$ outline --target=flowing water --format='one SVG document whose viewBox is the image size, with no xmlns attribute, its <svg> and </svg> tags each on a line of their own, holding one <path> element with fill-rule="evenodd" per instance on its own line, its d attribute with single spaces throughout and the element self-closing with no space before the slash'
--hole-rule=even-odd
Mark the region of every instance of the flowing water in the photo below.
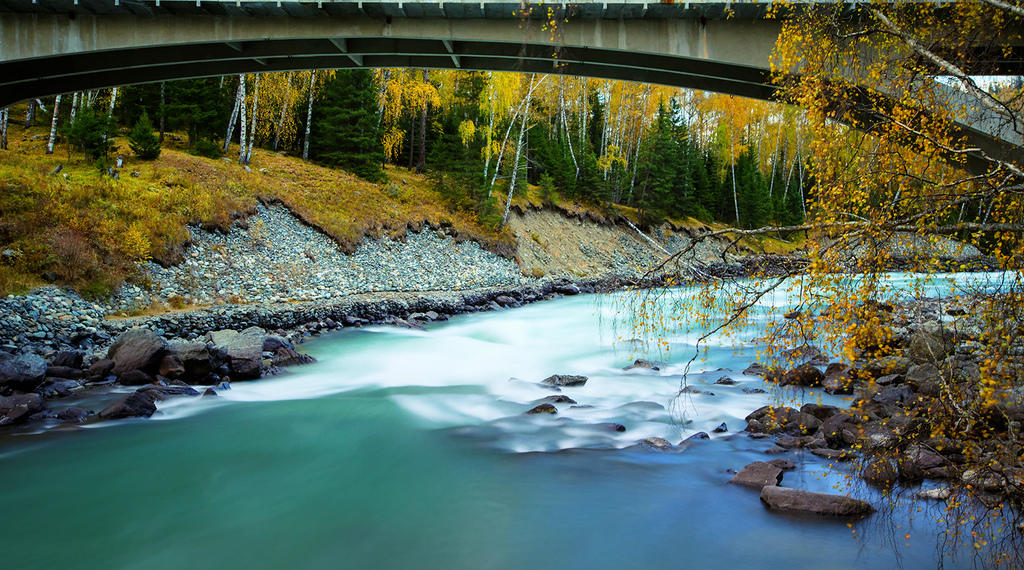
<svg viewBox="0 0 1024 570">
<path fill-rule="evenodd" d="M 461 316 L 420 331 L 380 327 L 340 331 L 303 345 L 319 362 L 278 378 L 237 384 L 218 398 L 166 401 L 153 419 L 124 421 L 0 440 L 0 559 L 4 568 L 580 568 L 879 568 L 971 565 L 970 557 L 949 558 L 928 508 L 910 518 L 911 507 L 853 522 L 772 514 L 761 505 L 756 491 L 727 484 L 731 470 L 762 459 L 771 442 L 743 435 L 743 416 L 780 395 L 744 393 L 743 387 L 764 387 L 758 378 L 741 375 L 759 346 L 734 346 L 713 338 L 706 361 L 695 363 L 687 382 L 715 394 L 677 397 L 684 365 L 693 353 L 691 333 L 670 337 L 669 365 L 658 371 L 621 369 L 637 356 L 615 296 L 579 296 L 503 311 Z M 823 459 L 794 452 L 798 470 L 786 473 L 782 485 L 827 493 L 844 481 L 842 472 L 828 472 Z M 536 383 L 552 373 L 586 374 L 586 386 L 561 390 L 584 407 L 559 404 L 557 416 L 521 415 L 553 390 Z M 676 454 L 634 447 L 641 438 L 657 435 L 675 443 L 696 431 L 709 431 L 724 421 L 729 429 Z M 740 381 L 735 387 L 710 384 L 724 373 Z M 880 504 L 870 490 L 855 488 L 854 493 Z"/>
</svg>

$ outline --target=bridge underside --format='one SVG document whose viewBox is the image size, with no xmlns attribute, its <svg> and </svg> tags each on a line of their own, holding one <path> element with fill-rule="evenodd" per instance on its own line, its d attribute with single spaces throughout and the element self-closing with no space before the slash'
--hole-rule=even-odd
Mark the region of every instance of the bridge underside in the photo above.
<svg viewBox="0 0 1024 570">
<path fill-rule="evenodd" d="M 639 2 L 552 4 L 555 15 L 567 16 L 553 29 L 547 26 L 546 5 L 534 5 L 524 14 L 519 4 L 491 2 L 386 2 L 373 4 L 353 1 L 265 2 L 199 0 L 193 2 L 145 0 L 0 0 L 0 107 L 33 97 L 129 84 L 198 77 L 291 70 L 400 67 L 548 73 L 654 83 L 770 100 L 777 89 L 770 83 L 769 60 L 782 24 L 760 17 L 767 4 L 741 4 L 732 18 L 724 18 L 726 4 L 693 0 L 695 6 Z M 1020 160 L 1021 135 L 982 127 L 983 120 L 961 128 L 969 141 L 991 155 Z M 971 170 L 985 170 L 985 161 L 972 160 Z M 858 122 L 869 125 L 873 117 L 863 117 Z"/>
<path fill-rule="evenodd" d="M 769 72 L 763 69 L 697 59 L 653 54 L 640 54 L 606 49 L 503 42 L 373 37 L 331 38 L 284 39 L 197 43 L 171 46 L 128 48 L 0 63 L 0 106 L 42 95 L 129 84 L 208 76 L 296 70 L 399 67 L 547 73 L 644 82 L 726 93 L 763 100 L 770 99 L 776 88 L 769 84 Z"/>
</svg>

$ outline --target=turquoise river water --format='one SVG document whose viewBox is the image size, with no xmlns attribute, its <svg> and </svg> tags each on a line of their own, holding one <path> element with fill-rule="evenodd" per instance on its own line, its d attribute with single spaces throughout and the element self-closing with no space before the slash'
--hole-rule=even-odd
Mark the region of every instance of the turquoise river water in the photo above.
<svg viewBox="0 0 1024 570">
<path fill-rule="evenodd" d="M 516 309 L 460 316 L 421 331 L 376 327 L 336 332 L 302 345 L 320 361 L 277 378 L 237 384 L 218 398 L 167 401 L 155 417 L 0 439 L 0 558 L 3 568 L 193 569 L 198 568 L 403 568 L 475 569 L 562 568 L 919 568 L 971 566 L 972 558 L 946 550 L 928 506 L 916 505 L 855 522 L 777 515 L 763 508 L 756 491 L 727 484 L 733 470 L 765 457 L 770 441 L 748 438 L 742 417 L 780 395 L 744 393 L 741 388 L 763 386 L 760 379 L 742 375 L 758 346 L 713 343 L 706 361 L 695 364 L 688 381 L 714 393 L 675 400 L 684 364 L 692 354 L 693 334 L 670 336 L 669 366 L 659 372 L 621 369 L 639 355 L 618 338 L 626 329 L 616 295 L 572 297 Z M 587 385 L 562 391 L 588 408 L 559 404 L 557 416 L 522 416 L 534 401 L 554 392 L 535 383 L 553 373 L 586 374 Z M 792 453 L 799 469 L 786 473 L 782 485 L 827 492 L 844 479 L 811 454 Z M 677 454 L 629 447 L 643 437 L 658 436 L 675 443 L 696 431 L 709 431 L 724 421 L 730 429 Z M 740 381 L 736 386 L 709 385 L 724 373 Z M 870 490 L 856 488 L 854 494 L 881 503 Z M 616 432 L 607 422 L 624 424 L 626 432 Z"/>
</svg>

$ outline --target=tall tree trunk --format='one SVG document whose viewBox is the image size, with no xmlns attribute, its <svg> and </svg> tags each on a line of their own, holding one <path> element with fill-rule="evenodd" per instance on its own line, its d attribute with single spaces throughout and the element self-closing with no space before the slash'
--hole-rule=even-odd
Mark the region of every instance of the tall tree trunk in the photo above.
<svg viewBox="0 0 1024 570">
<path fill-rule="evenodd" d="M 114 119 L 114 106 L 118 101 L 118 88 L 116 87 L 111 90 L 111 102 L 110 106 L 106 110 L 106 118 L 110 119 Z"/>
<path fill-rule="evenodd" d="M 256 74 L 253 92 L 252 114 L 249 126 L 249 134 L 248 147 L 245 153 L 245 164 L 249 164 L 251 161 L 252 152 L 254 145 L 257 120 L 258 104 L 259 90 L 261 74 Z M 245 144 L 243 141 L 243 147 Z"/>
<path fill-rule="evenodd" d="M 95 104 L 95 102 L 98 95 L 98 90 L 89 90 L 88 93 L 88 105 L 91 109 Z"/>
<path fill-rule="evenodd" d="M 5 108 L 0 111 L 0 150 L 7 150 L 8 145 L 7 140 L 7 133 L 9 109 Z"/>
<path fill-rule="evenodd" d="M 75 119 L 79 102 L 80 97 L 77 91 L 73 95 L 73 99 L 69 119 L 69 123 L 73 123 Z"/>
<path fill-rule="evenodd" d="M 780 113 L 779 124 L 779 129 L 778 127 L 775 149 L 772 155 L 772 166 L 770 184 L 768 197 L 771 198 L 773 194 L 776 167 L 779 157 L 779 149 L 783 124 L 783 118 Z"/>
<path fill-rule="evenodd" d="M 520 157 L 522 150 L 524 136 L 527 130 L 529 113 L 530 113 L 530 102 L 534 86 L 533 86 L 535 74 L 531 74 L 530 85 L 522 115 L 523 117 L 517 143 L 510 180 L 508 193 L 502 219 L 497 229 L 500 233 L 506 223 L 510 209 L 511 201 L 515 188 L 519 167 Z"/>
<path fill-rule="evenodd" d="M 419 158 L 417 162 L 417 173 L 422 173 L 425 168 L 426 154 L 426 137 L 427 117 L 429 104 L 425 103 L 422 112 L 420 122 L 420 139 Z M 429 84 L 429 69 L 423 69 L 423 80 L 424 84 Z"/>
<path fill-rule="evenodd" d="M 28 129 L 34 123 L 36 103 L 34 99 L 29 101 L 28 107 L 26 111 L 26 116 L 24 124 L 24 128 Z"/>
<path fill-rule="evenodd" d="M 234 105 L 229 120 L 223 146 L 223 152 L 227 152 L 236 124 L 244 95 L 244 87 L 243 89 L 244 76 L 240 75 L 238 87 L 236 89 L 236 95 Z"/>
<path fill-rule="evenodd" d="M 740 226 L 740 217 L 738 207 L 738 203 L 737 186 L 735 164 L 736 160 L 734 148 L 734 129 L 730 116 L 730 157 L 731 161 L 732 183 L 736 221 L 736 225 Z"/>
<path fill-rule="evenodd" d="M 287 80 L 285 100 L 282 102 L 281 111 L 278 122 L 275 126 L 273 146 L 273 150 L 277 151 L 279 147 L 280 133 L 283 128 L 287 110 L 291 104 L 291 90 L 293 74 L 290 71 L 287 76 Z"/>
<path fill-rule="evenodd" d="M 303 152 L 303 160 L 308 160 L 309 150 L 309 144 L 311 128 L 311 123 L 313 103 L 314 86 L 316 70 L 312 70 L 310 73 L 309 92 L 309 96 L 306 121 L 304 141 Z"/>
<path fill-rule="evenodd" d="M 571 159 L 574 165 L 576 178 L 579 178 L 579 165 L 575 155 L 572 143 L 572 135 L 567 122 L 565 109 L 564 90 L 564 76 L 559 76 L 559 108 L 560 122 L 567 141 Z"/>
<path fill-rule="evenodd" d="M 492 176 L 488 190 L 487 198 L 490 198 L 493 187 L 496 182 L 500 169 L 504 151 L 507 145 L 507 141 L 511 131 L 519 115 L 520 111 L 526 103 L 528 109 L 528 104 L 532 96 L 533 91 L 549 76 L 546 75 L 538 82 L 534 86 L 533 81 L 535 74 L 531 74 L 531 85 L 528 91 L 527 98 L 522 100 L 514 113 L 504 136 L 495 165 L 495 170 Z"/>
<path fill-rule="evenodd" d="M 159 142 L 162 144 L 164 140 L 165 130 L 165 124 L 166 112 L 165 107 L 166 103 L 165 98 L 165 90 L 166 82 L 161 82 L 160 90 L 159 137 Z"/>
<path fill-rule="evenodd" d="M 240 148 L 239 155 L 239 163 L 244 165 L 245 163 L 247 133 L 246 112 L 246 79 L 244 75 L 240 75 L 241 98 L 242 97 L 239 116 L 240 120 L 239 130 L 240 128 L 239 143 Z"/>
<path fill-rule="evenodd" d="M 48 141 L 46 154 L 52 154 L 53 152 L 55 142 L 57 126 L 59 115 L 59 107 L 61 99 L 61 95 L 59 94 L 55 97 L 51 122 L 51 127 Z"/>
<path fill-rule="evenodd" d="M 407 167 L 408 171 L 412 171 L 414 167 L 414 162 L 415 144 L 416 140 L 415 136 L 416 128 L 416 119 L 415 115 L 412 111 L 410 114 L 410 127 L 409 150 L 409 155 Z"/>
<path fill-rule="evenodd" d="M 108 108 L 108 112 L 107 116 L 108 122 L 112 123 L 114 109 L 115 107 L 118 91 L 118 87 L 113 87 L 111 91 L 111 96 Z M 107 140 L 108 135 L 110 131 L 109 128 L 102 139 Z"/>
<path fill-rule="evenodd" d="M 485 151 L 484 180 L 488 178 L 492 152 L 493 133 L 495 117 L 493 74 L 488 71 L 489 89 L 489 120 L 487 133 L 485 139 L 486 146 Z"/>
</svg>

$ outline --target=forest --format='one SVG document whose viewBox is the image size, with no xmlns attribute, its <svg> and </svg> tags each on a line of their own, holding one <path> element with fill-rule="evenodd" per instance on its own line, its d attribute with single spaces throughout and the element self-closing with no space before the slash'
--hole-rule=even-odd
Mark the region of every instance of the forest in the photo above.
<svg viewBox="0 0 1024 570">
<path fill-rule="evenodd" d="M 328 70 L 259 74 L 175 81 L 69 94 L 30 102 L 23 117 L 25 125 L 50 124 L 48 152 L 60 152 L 62 145 L 93 160 L 105 172 L 113 163 L 112 136 L 127 134 L 132 152 L 141 159 L 154 159 L 167 135 L 185 137 L 182 143 L 191 153 L 217 159 L 231 151 L 231 159 L 247 165 L 262 152 L 283 153 L 347 171 L 372 182 L 385 182 L 384 167 L 389 164 L 427 174 L 452 209 L 473 214 L 485 225 L 501 229 L 512 197 L 534 185 L 548 201 L 556 196 L 600 209 L 613 205 L 636 209 L 640 220 L 649 225 L 667 219 L 717 221 L 748 228 L 802 223 L 812 192 L 802 115 L 792 107 L 723 95 L 644 84 L 551 75 L 435 70 L 386 69 L 378 70 Z"/>
</svg>

